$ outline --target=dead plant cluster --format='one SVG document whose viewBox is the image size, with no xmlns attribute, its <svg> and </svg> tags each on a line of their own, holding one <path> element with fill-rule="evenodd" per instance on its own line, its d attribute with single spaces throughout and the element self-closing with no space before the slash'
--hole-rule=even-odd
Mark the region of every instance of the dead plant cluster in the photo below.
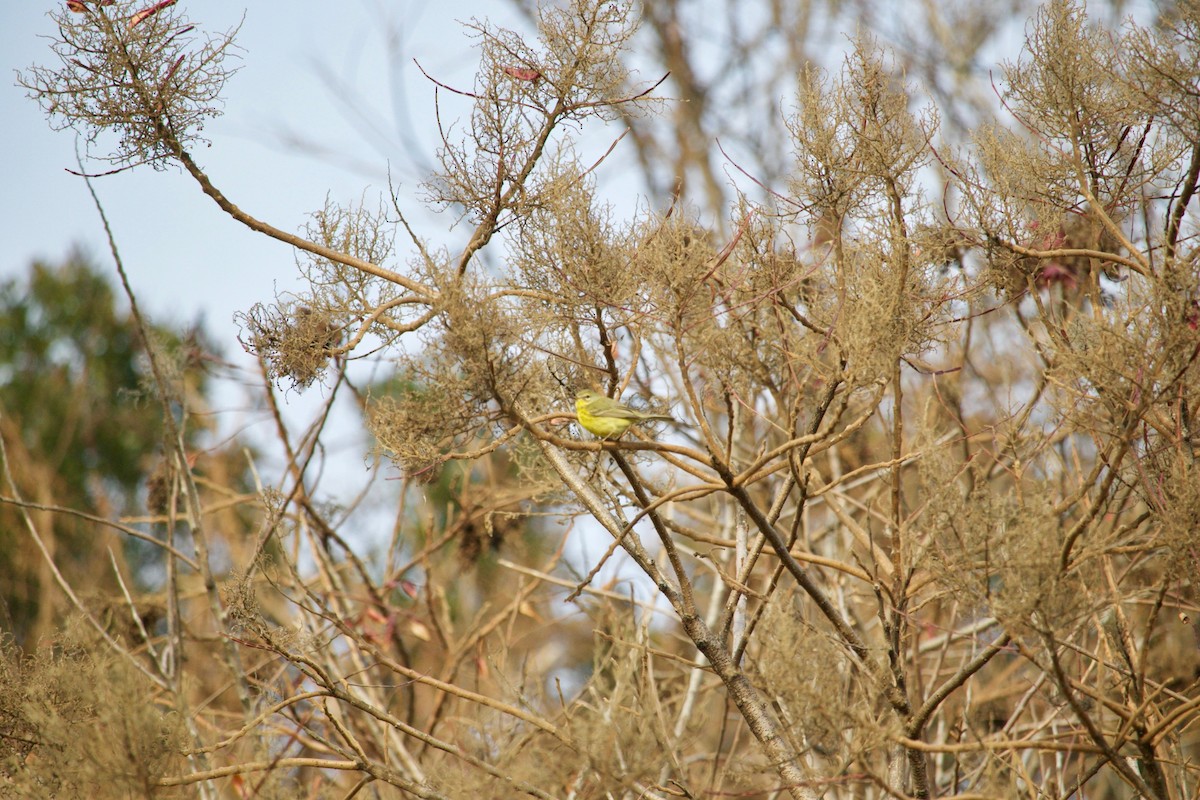
<svg viewBox="0 0 1200 800">
<path fill-rule="evenodd" d="M 187 786 L 199 796 L 558 797 L 1099 797 L 1193 798 L 1200 787 L 1200 640 L 1196 633 L 1200 495 L 1200 291 L 1195 200 L 1200 173 L 1200 7 L 1180 2 L 1150 26 L 1100 27 L 1081 3 L 1054 0 L 1032 16 L 1021 55 L 996 69 L 993 118 L 961 129 L 963 107 L 926 97 L 895 55 L 864 34 L 836 69 L 793 63 L 796 88 L 779 128 L 792 152 L 775 174 L 738 173 L 743 193 L 726 205 L 700 162 L 679 160 L 677 190 L 625 208 L 598 200 L 597 182 L 615 157 L 581 163 L 577 131 L 621 119 L 645 163 L 663 151 L 643 119 L 676 114 L 680 130 L 703 123 L 704 84 L 687 71 L 689 48 L 655 2 L 643 9 L 673 82 L 626 68 L 640 35 L 634 7 L 610 0 L 575 0 L 531 12 L 536 38 L 470 23 L 482 59 L 474 87 L 435 86 L 474 103 L 459 127 L 446 126 L 425 199 L 455 212 L 468 231 L 460 247 L 413 229 L 397 194 L 385 211 L 327 205 L 297 236 L 250 217 L 214 188 L 187 148 L 227 74 L 211 44 L 184 51 L 183 19 L 164 14 L 142 27 L 129 1 L 65 12 L 57 67 L 32 69 L 23 80 L 56 121 L 122 141 L 103 159 L 177 161 L 233 219 L 295 247 L 312 291 L 248 312 L 246 344 L 271 380 L 344 392 L 355 361 L 382 358 L 393 378 L 358 394 L 371 434 L 402 477 L 390 540 L 371 551 L 354 538 L 343 505 L 323 505 L 316 490 L 326 430 L 278 434 L 288 458 L 277 486 L 238 496 L 195 479 L 181 451 L 176 505 L 155 519 L 161 542 L 186 529 L 189 562 L 169 550 L 168 619 L 138 642 L 108 638 L 127 683 L 146 673 L 143 698 L 102 724 L 137 726 L 138 785 L 158 797 Z M 1 794 L 34 778 L 68 733 L 10 703 Z M 674 418 L 601 442 L 572 424 L 574 391 L 589 386 Z M 206 524 L 225 502 L 252 510 L 240 532 Z M 215 567 L 213 538 L 230 541 L 227 572 Z M 76 685 L 67 700 L 100 712 Z"/>
</svg>

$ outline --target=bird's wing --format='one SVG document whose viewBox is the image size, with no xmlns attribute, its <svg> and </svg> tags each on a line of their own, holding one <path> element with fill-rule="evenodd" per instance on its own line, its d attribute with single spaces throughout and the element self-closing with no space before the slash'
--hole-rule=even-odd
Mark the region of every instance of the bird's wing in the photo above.
<svg viewBox="0 0 1200 800">
<path fill-rule="evenodd" d="M 645 419 L 646 415 L 629 408 L 617 405 L 612 408 L 601 410 L 598 415 L 609 418 L 638 420 Z"/>
</svg>

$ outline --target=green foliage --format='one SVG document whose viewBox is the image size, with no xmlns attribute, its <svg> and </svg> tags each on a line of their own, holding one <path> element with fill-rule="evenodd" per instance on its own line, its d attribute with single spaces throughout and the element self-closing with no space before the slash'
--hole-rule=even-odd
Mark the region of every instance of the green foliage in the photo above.
<svg viewBox="0 0 1200 800">
<path fill-rule="evenodd" d="M 127 312 L 123 312 L 110 284 L 81 253 L 73 253 L 60 266 L 37 261 L 26 277 L 10 279 L 0 286 L 0 421 L 16 486 L 26 500 L 98 514 L 124 515 L 140 508 L 140 494 L 162 448 L 162 407 L 149 380 L 145 346 Z M 39 592 L 47 590 L 41 579 L 40 555 L 26 544 L 29 535 L 16 507 L 0 508 L 0 570 L 10 576 L 4 588 L 5 626 L 23 639 L 40 610 Z M 177 331 L 154 327 L 155 343 L 184 397 L 200 397 L 208 384 L 201 360 L 205 348 L 198 332 Z M 62 548 L 63 567 L 73 579 L 89 576 L 89 581 L 100 580 L 94 560 L 107 544 L 91 524 L 68 516 L 57 516 L 45 532 Z M 136 564 L 152 555 L 135 540 L 125 539 L 122 549 Z M 186 428 L 186 441 L 193 442 L 202 430 Z"/>
<path fill-rule="evenodd" d="M 59 266 L 37 261 L 26 278 L 9 279 L 0 288 L 0 406 L 17 421 L 25 449 L 55 459 L 49 465 L 62 492 L 79 501 L 96 491 L 95 475 L 104 473 L 100 484 L 110 493 L 103 501 L 126 505 L 144 477 L 146 453 L 152 452 L 161 439 L 162 423 L 153 396 L 147 393 L 144 346 L 129 316 L 121 311 L 110 284 L 82 254 L 75 252 Z M 179 349 L 184 342 L 181 334 L 159 329 L 165 349 Z"/>
</svg>

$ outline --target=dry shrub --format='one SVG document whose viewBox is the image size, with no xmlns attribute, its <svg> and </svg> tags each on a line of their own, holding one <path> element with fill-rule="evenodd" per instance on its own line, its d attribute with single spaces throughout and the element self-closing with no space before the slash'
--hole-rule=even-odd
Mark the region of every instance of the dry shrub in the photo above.
<svg viewBox="0 0 1200 800">
<path fill-rule="evenodd" d="M 409 382 L 396 395 L 373 398 L 368 406 L 368 425 L 381 450 L 396 461 L 407 475 L 423 474 L 428 481 L 436 478 L 436 473 L 427 470 L 441 462 L 441 458 L 455 438 L 464 435 L 477 426 L 478 421 L 462 403 L 465 387 L 460 384 L 443 383 L 424 386 Z"/>
<path fill-rule="evenodd" d="M 235 70 L 226 61 L 236 55 L 235 30 L 216 36 L 205 34 L 190 23 L 180 5 L 163 4 L 135 25 L 129 21 L 146 5 L 138 0 L 93 3 L 84 14 L 71 13 L 70 3 L 58 4 L 52 14 L 61 38 L 52 45 L 61 63 L 58 67 L 35 67 L 21 77 L 21 85 L 44 99 L 54 129 L 72 128 L 92 146 L 107 134 L 114 137 L 108 156 L 91 152 L 91 156 L 123 167 L 148 163 L 163 170 L 181 147 L 208 144 L 201 134 L 206 123 L 222 113 L 221 91 Z"/>
<path fill-rule="evenodd" d="M 650 724 L 644 710 L 657 707 L 665 720 L 673 718 L 670 711 L 677 699 L 671 693 L 678 685 L 671 681 L 651 681 L 646 651 L 639 645 L 653 646 L 653 640 L 647 641 L 645 631 L 639 632 L 630 619 L 621 620 L 607 608 L 598 624 L 603 633 L 594 637 L 593 675 L 572 706 L 569 718 L 570 732 L 581 745 L 580 758 L 593 773 L 594 791 L 616 785 L 631 787 L 654 784 L 663 765 L 664 735 L 663 723 Z M 663 663 L 660 659 L 655 666 L 656 672 Z M 670 665 L 663 666 L 669 675 Z"/>
<path fill-rule="evenodd" d="M 1069 629 L 1092 607 L 1088 589 L 1095 579 L 1094 565 L 1084 564 L 1064 572 L 1061 559 L 1067 539 L 1061 514 L 1055 510 L 1050 487 L 1035 480 L 1023 481 L 1019 492 L 999 491 L 986 484 L 978 485 L 953 512 L 947 508 L 933 516 L 935 545 L 932 555 L 939 567 L 937 573 L 945 585 L 984 614 L 994 615 L 1011 631 L 1039 632 Z"/>
<path fill-rule="evenodd" d="M 540 202 L 523 217 L 513 244 L 513 264 L 523 287 L 538 292 L 537 296 L 524 299 L 523 310 L 535 319 L 557 320 L 559 325 L 588 318 L 598 308 L 606 308 L 619 320 L 623 314 L 645 312 L 644 301 L 639 298 L 639 283 L 629 268 L 632 255 L 626 243 L 630 237 L 613 223 L 611 208 L 597 204 L 594 197 L 594 178 L 582 174 L 576 165 L 554 163 L 540 190 Z M 547 315 L 547 302 L 558 314 Z"/>
<path fill-rule="evenodd" d="M 294 300 L 282 300 L 271 306 L 257 304 L 240 319 L 249 332 L 249 340 L 243 343 L 247 350 L 265 360 L 270 380 L 290 379 L 293 388 L 304 389 L 324 376 L 332 358 L 332 351 L 341 340 L 341 328 L 331 312 Z"/>
<path fill-rule="evenodd" d="M 317 472 L 286 476 L 287 499 L 261 527 L 287 560 L 271 610 L 242 575 L 178 636 L 220 636 L 230 675 L 293 701 L 268 720 L 234 717 L 219 691 L 199 714 L 198 748 L 227 726 L 288 733 L 289 754 L 330 753 L 354 762 L 338 779 L 350 796 L 371 780 L 452 797 L 791 793 L 798 798 L 1106 792 L 1115 774 L 1141 795 L 1168 797 L 1161 774 L 1190 791 L 1196 660 L 1187 632 L 1200 510 L 1196 455 L 1197 288 L 1194 221 L 1198 11 L 1180 7 L 1157 30 L 1112 36 L 1090 24 L 1080 4 L 1048 2 L 1028 30 L 1026 54 L 997 81 L 1006 128 L 982 126 L 964 153 L 946 153 L 937 112 L 917 109 L 899 63 L 861 38 L 835 81 L 801 65 L 799 103 L 789 125 L 795 168 L 754 179 L 774 207 L 738 204 L 725 227 L 688 208 L 687 165 L 646 148 L 642 157 L 680 169 L 671 210 L 619 213 L 595 198 L 602 163 L 584 168 L 565 129 L 590 118 L 633 120 L 641 98 L 620 53 L 634 32 L 632 4 L 585 0 L 538 11 L 539 43 L 473 22 L 483 56 L 468 120 L 455 125 L 437 111 L 440 167 L 425 191 L 472 227 L 458 244 L 428 245 L 409 227 L 413 256 L 393 274 L 392 214 L 326 205 L 303 231 L 309 243 L 252 225 L 297 247 L 312 292 L 248 314 L 249 344 L 272 376 L 303 388 L 368 353 L 392 360 L 395 382 L 371 388 L 370 429 L 406 478 L 386 552 L 355 553 L 353 505 L 323 504 Z M 565 434 L 573 387 L 594 383 L 681 419 L 603 444 Z M 567 561 L 597 522 L 617 537 L 613 584 L 592 573 L 572 599 L 598 619 L 594 661 L 557 603 L 592 566 Z M 68 728 L 19 704 L 6 711 L 20 748 L 78 748 Z M 676 623 L 644 630 L 616 585 L 636 566 Z M 680 129 L 724 100 L 671 68 L 682 94 Z M 515 541 L 550 513 L 564 519 L 562 547 L 487 549 Z M 175 152 L 193 178 L 198 171 L 152 109 L 152 152 Z M 764 610 L 738 659 L 728 659 L 742 608 Z M 218 583 L 207 563 L 170 587 L 179 596 Z M 188 642 L 191 677 L 216 660 L 204 638 Z M 548 664 L 588 676 L 556 697 Z M 315 796 L 331 770 L 293 761 Z M 218 746 L 213 759 L 234 766 L 253 746 Z M 49 106 L 73 77 L 56 75 L 38 96 Z M 286 772 L 256 785 L 260 795 L 290 791 Z M 677 35 L 680 26 L 643 4 L 655 26 Z"/>
<path fill-rule="evenodd" d="M 844 648 L 823 631 L 802 619 L 802 601 L 793 590 L 775 595 L 761 623 L 761 649 L 754 654 L 753 667 L 764 687 L 769 687 L 788 726 L 789 735 L 798 751 L 845 764 L 874 753 L 898 731 L 876 708 L 880 698 L 869 696 L 868 687 L 845 656 Z"/>
<path fill-rule="evenodd" d="M 187 738 L 183 724 L 172 708 L 155 703 L 156 687 L 124 657 L 112 652 L 96 637 L 76 624 L 64 632 L 57 643 L 45 645 L 29 656 L 9 644 L 0 655 L 0 797 L 27 798 L 69 798 L 88 797 L 103 800 L 134 797 L 165 798 L 190 796 L 190 790 L 159 786 L 157 781 L 186 767 L 181 752 Z"/>
</svg>

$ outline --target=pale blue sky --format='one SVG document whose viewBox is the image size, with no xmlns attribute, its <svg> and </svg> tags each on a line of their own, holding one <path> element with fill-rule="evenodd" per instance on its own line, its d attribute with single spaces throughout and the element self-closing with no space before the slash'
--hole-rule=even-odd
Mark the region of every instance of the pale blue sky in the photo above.
<svg viewBox="0 0 1200 800">
<path fill-rule="evenodd" d="M 469 87 L 478 55 L 457 20 L 488 16 L 498 23 L 517 24 L 504 3 L 470 2 L 440 3 L 367 0 L 336 4 L 299 0 L 287 3 L 253 4 L 238 0 L 184 1 L 191 21 L 210 31 L 223 31 L 245 20 L 237 40 L 243 49 L 240 72 L 226 86 L 224 115 L 205 127 L 213 146 L 194 153 L 216 185 L 247 212 L 287 230 L 297 230 L 309 212 L 322 206 L 326 196 L 343 203 L 365 196 L 372 202 L 385 187 L 388 164 L 407 194 L 413 194 L 421 177 L 405 147 L 415 142 L 427 165 L 436 142 L 431 117 L 432 88 L 411 63 L 413 56 L 438 76 Z M 232 314 L 298 285 L 291 249 L 235 224 L 183 173 L 142 168 L 94 181 L 118 239 L 134 287 L 153 314 L 188 321 L 200 313 L 226 348 L 235 347 Z M 0 149 L 5 164 L 0 191 L 0 277 L 21 273 L 33 257 L 61 258 L 73 243 L 85 247 L 107 270 L 112 268 L 101 226 L 83 181 L 63 170 L 75 167 L 75 134 L 51 131 L 40 107 L 15 84 L 16 72 L 36 62 L 51 64 L 47 36 L 55 31 L 46 2 L 0 3 L 0 62 L 9 78 L 0 83 Z M 288 142 L 289 133 L 304 136 L 328 153 L 308 156 Z M 396 35 L 396 63 L 389 65 L 388 33 Z M 362 119 L 351 116 L 356 101 L 369 111 Z M 332 75 L 342 86 L 332 92 L 322 74 Z M 412 135 L 402 142 L 398 129 Z"/>
<path fill-rule="evenodd" d="M 218 187 L 243 210 L 284 230 L 296 231 L 328 198 L 341 204 L 365 199 L 372 206 L 386 189 L 389 166 L 403 196 L 415 199 L 438 142 L 432 111 L 433 89 L 411 60 L 453 85 L 471 86 L 479 54 L 458 21 L 487 17 L 497 24 L 520 26 L 508 4 L 479 0 L 435 4 L 422 0 L 355 0 L 340 4 L 298 0 L 287 3 L 248 3 L 243 0 L 180 0 L 192 23 L 216 33 L 241 24 L 239 71 L 226 86 L 224 114 L 204 127 L 212 147 L 192 149 L 194 157 Z M 144 167 L 92 181 L 109 217 L 138 302 L 155 320 L 183 326 L 201 318 L 220 353 L 254 375 L 253 362 L 238 345 L 235 314 L 302 286 L 290 247 L 249 230 L 222 213 L 190 177 L 173 167 L 160 172 Z M 75 245 L 81 246 L 116 284 L 116 273 L 101 223 L 83 180 L 64 171 L 76 168 L 74 132 L 51 130 L 40 106 L 16 85 L 17 74 L 35 63 L 55 66 L 46 37 L 56 31 L 45 0 L 0 1 L 0 63 L 8 79 L 0 82 L 0 176 L 0 280 L 24 274 L 33 258 L 58 261 Z M 325 474 L 324 490 L 332 496 L 353 496 L 370 458 L 354 403 L 342 403 L 328 454 L 340 467 Z M 218 385 L 214 404 L 222 433 L 256 431 L 269 440 L 275 430 L 256 395 L 228 382 Z M 298 430 L 316 415 L 328 390 L 318 385 L 303 393 L 290 391 L 281 395 Z M 426 235 L 452 245 L 464 235 L 461 227 L 447 234 L 455 215 L 432 216 L 414 199 L 409 210 Z M 297 136 L 325 151 L 317 156 L 290 142 Z M 109 165 L 92 162 L 90 171 L 103 172 Z"/>
<path fill-rule="evenodd" d="M 224 193 L 247 212 L 286 230 L 297 230 L 325 202 L 375 201 L 386 188 L 389 166 L 422 232 L 438 243 L 459 244 L 470 233 L 461 225 L 451 230 L 456 215 L 425 213 L 416 198 L 438 143 L 431 86 L 411 61 L 416 57 L 430 73 L 449 84 L 471 88 L 479 54 L 458 21 L 485 17 L 498 26 L 521 27 L 509 4 L 482 0 L 435 3 L 412 0 L 351 0 L 330 16 L 334 4 L 305 1 L 248 4 L 241 0 L 183 0 L 192 22 L 220 32 L 245 20 L 237 40 L 244 51 L 240 69 L 225 90 L 225 114 L 204 128 L 213 147 L 194 150 L 196 160 Z M 186 173 L 142 168 L 93 181 L 112 224 L 139 303 L 156 319 L 183 325 L 200 317 L 224 356 L 248 368 L 253 363 L 239 348 L 233 315 L 282 292 L 302 289 L 290 247 L 250 231 L 223 214 Z M 63 171 L 75 167 L 75 134 L 50 130 L 41 108 L 16 85 L 16 72 L 36 62 L 51 64 L 47 36 L 55 31 L 44 1 L 0 1 L 0 61 L 10 79 L 0 82 L 0 145 L 4 166 L 0 194 L 0 279 L 23 274 L 32 258 L 60 259 L 75 244 L 87 249 L 104 272 L 116 277 L 102 227 L 83 180 Z M 371 458 L 354 403 L 340 402 L 334 414 L 318 496 L 348 501 L 360 488 Z M 215 399 L 221 432 L 250 432 L 266 444 L 275 430 L 259 399 L 226 382 Z M 368 501 L 343 528 L 352 541 L 385 544 L 391 529 L 396 482 L 377 483 Z M 283 392 L 288 417 L 297 432 L 317 415 L 328 390 L 317 385 L 304 392 Z M 326 152 L 315 156 L 288 142 L 299 135 Z M 333 91 L 322 75 L 332 75 L 339 86 Z M 397 37 L 393 51 L 387 45 L 389 32 Z M 398 476 L 398 470 L 388 465 L 383 475 Z M 621 568 L 616 561 L 605 577 Z"/>
<path fill-rule="evenodd" d="M 432 88 L 411 62 L 414 57 L 445 83 L 470 87 L 478 58 L 471 39 L 456 21 L 485 16 L 498 25 L 519 26 L 509 3 L 483 0 L 356 0 L 339 4 L 309 0 L 253 4 L 240 0 L 181 0 L 193 21 L 209 31 L 222 31 L 244 21 L 238 42 L 244 50 L 241 70 L 226 87 L 225 114 L 205 127 L 213 146 L 194 155 L 218 187 L 247 212 L 286 230 L 296 230 L 327 198 L 343 203 L 364 197 L 372 203 L 385 188 L 389 164 L 404 196 L 412 198 L 437 145 Z M 300 286 L 291 248 L 248 230 L 226 217 L 189 177 L 172 168 L 161 173 L 144 168 L 96 181 L 139 299 L 155 318 L 183 324 L 204 315 L 207 329 L 228 358 L 240 355 L 233 314 Z M 0 63 L 9 79 L 0 82 L 0 241 L 0 279 L 22 274 L 35 256 L 58 260 L 74 245 L 81 245 L 110 275 L 113 269 L 99 219 L 82 180 L 63 171 L 75 167 L 74 134 L 50 131 L 41 108 L 15 85 L 15 72 L 35 63 L 52 63 L 46 36 L 55 31 L 46 11 L 55 0 L 0 0 Z M 331 497 L 361 480 L 366 448 L 355 420 L 347 418 L 344 429 L 355 435 L 336 437 L 338 469 L 326 472 Z M 424 215 L 415 199 L 410 209 L 423 234 L 451 246 L 464 235 L 463 227 L 447 232 L 455 218 Z M 285 397 L 299 417 L 312 410 L 324 391 L 316 386 L 307 396 L 291 392 Z M 364 517 L 357 528 L 375 541 L 388 530 L 388 508 L 381 515 Z M 305 155 L 288 141 L 293 133 L 324 149 L 325 155 Z M 620 190 L 629 203 L 617 213 L 627 216 L 638 200 L 636 186 Z M 235 428 L 255 422 L 252 412 L 229 423 Z M 617 136 L 617 130 L 599 132 L 605 145 Z M 332 75 L 339 87 L 333 91 L 321 74 Z M 615 162 L 628 157 L 629 149 L 617 152 Z"/>
<path fill-rule="evenodd" d="M 244 50 L 240 69 L 225 90 L 225 114 L 205 127 L 213 146 L 194 153 L 216 185 L 247 212 L 286 230 L 297 230 L 328 195 L 334 202 L 374 201 L 385 188 L 389 166 L 404 195 L 413 198 L 437 147 L 432 88 L 412 62 L 414 57 L 441 80 L 469 88 L 478 54 L 459 21 L 483 17 L 498 25 L 522 28 L 508 1 L 353 0 L 340 4 L 302 0 L 285 3 L 248 3 L 244 0 L 180 0 L 193 22 L 210 31 L 223 31 L 244 20 L 238 42 Z M 188 321 L 203 312 L 208 327 L 228 350 L 236 347 L 233 314 L 299 285 L 290 248 L 245 229 L 222 214 L 189 177 L 171 168 L 163 173 L 143 168 L 95 182 L 112 222 L 136 291 L 153 314 Z M 15 85 L 16 71 L 51 58 L 47 36 L 55 31 L 46 11 L 64 0 L 6 0 L 0 3 L 0 65 L 9 79 L 0 81 L 0 241 L 0 278 L 22 272 L 33 257 L 61 258 L 73 243 L 84 246 L 105 268 L 112 268 L 100 224 L 83 182 L 63 170 L 75 166 L 73 133 L 51 131 L 39 106 Z M 626 141 L 601 177 L 622 187 L 622 216 L 632 213 L 639 187 L 620 175 L 619 163 L 633 151 Z M 455 244 L 452 216 L 427 217 L 414 199 L 411 212 L 425 234 L 438 243 Z M 307 155 L 289 141 L 289 134 L 301 135 L 324 152 Z M 1129 2 L 1122 11 L 1148 17 L 1148 3 Z M 602 150 L 620 131 L 599 131 Z M 1014 18 L 1013 33 L 1018 37 L 1025 21 Z M 914 18 L 920 18 L 918 3 L 909 3 Z"/>
</svg>

